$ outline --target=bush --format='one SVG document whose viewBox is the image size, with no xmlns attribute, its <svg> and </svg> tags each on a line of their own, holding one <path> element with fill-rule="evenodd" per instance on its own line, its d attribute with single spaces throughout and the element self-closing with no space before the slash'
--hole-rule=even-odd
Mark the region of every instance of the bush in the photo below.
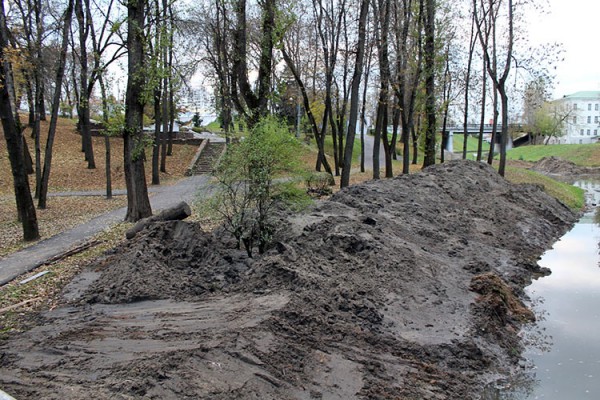
<svg viewBox="0 0 600 400">
<path fill-rule="evenodd" d="M 325 172 L 313 172 L 307 176 L 305 180 L 307 193 L 312 196 L 317 197 L 327 196 L 332 194 L 332 190 L 330 186 L 331 175 Z"/>
<path fill-rule="evenodd" d="M 283 123 L 272 117 L 266 117 L 255 126 L 248 138 L 235 145 L 230 145 L 215 173 L 218 183 L 216 193 L 209 202 L 214 211 L 224 220 L 225 228 L 236 238 L 238 249 L 243 244 L 250 257 L 256 244 L 261 255 L 265 251 L 275 232 L 273 213 L 277 204 L 301 203 L 298 193 L 291 189 L 289 182 L 276 182 L 276 178 L 295 171 L 298 167 L 299 143 Z"/>
</svg>

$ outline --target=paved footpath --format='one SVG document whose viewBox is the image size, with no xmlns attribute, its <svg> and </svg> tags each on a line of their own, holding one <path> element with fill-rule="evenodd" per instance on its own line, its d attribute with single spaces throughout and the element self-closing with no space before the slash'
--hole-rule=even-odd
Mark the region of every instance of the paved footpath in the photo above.
<svg viewBox="0 0 600 400">
<path fill-rule="evenodd" d="M 46 239 L 42 240 L 31 246 L 0 259 L 0 286 L 5 284 L 19 276 L 38 267 L 54 257 L 62 254 L 69 250 L 81 245 L 92 237 L 113 225 L 124 220 L 126 208 L 124 207 L 103 214 L 85 223 Z M 184 179 L 173 185 L 149 187 L 151 204 L 154 215 L 159 211 L 175 205 L 181 201 L 191 202 L 199 191 L 206 189 L 209 183 L 209 177 L 205 175 L 197 175 Z M 52 195 L 89 195 L 93 193 L 56 193 Z M 98 192 L 94 195 L 104 195 L 104 192 Z"/>
</svg>

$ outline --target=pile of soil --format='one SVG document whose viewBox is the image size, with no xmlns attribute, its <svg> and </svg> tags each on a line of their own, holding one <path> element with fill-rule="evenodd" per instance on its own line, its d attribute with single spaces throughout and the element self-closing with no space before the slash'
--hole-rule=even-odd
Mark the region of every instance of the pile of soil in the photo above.
<svg viewBox="0 0 600 400">
<path fill-rule="evenodd" d="M 65 291 L 66 305 L 43 315 L 40 325 L 2 345 L 0 356 L 0 388 L 20 398 L 297 399 L 479 399 L 485 384 L 513 370 L 519 354 L 518 328 L 534 317 L 521 302 L 522 290 L 539 271 L 536 258 L 574 222 L 575 217 L 569 209 L 534 186 L 512 186 L 485 164 L 458 161 L 427 168 L 422 173 L 352 186 L 319 203 L 306 212 L 282 217 L 281 230 L 269 252 L 252 260 L 234 248 L 224 232 L 204 233 L 198 225 L 181 221 L 156 223 L 99 261 L 95 267 L 75 280 Z"/>
<path fill-rule="evenodd" d="M 574 177 L 582 175 L 600 175 L 600 168 L 594 167 L 585 167 L 579 166 L 572 162 L 558 157 L 550 156 L 552 157 L 545 157 L 536 162 L 530 169 L 546 174 L 570 177 Z"/>
</svg>

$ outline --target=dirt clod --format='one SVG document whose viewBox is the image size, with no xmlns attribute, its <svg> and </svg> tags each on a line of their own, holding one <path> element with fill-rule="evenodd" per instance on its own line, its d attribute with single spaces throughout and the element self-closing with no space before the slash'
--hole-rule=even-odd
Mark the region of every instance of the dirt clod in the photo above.
<svg viewBox="0 0 600 400">
<path fill-rule="evenodd" d="M 304 213 L 285 216 L 275 243 L 265 255 L 249 260 L 221 231 L 206 233 L 196 224 L 180 221 L 153 224 L 101 260 L 67 288 L 65 296 L 69 303 L 42 316 L 45 322 L 1 346 L 0 387 L 18 397 L 57 398 L 304 399 L 477 399 L 485 382 L 514 366 L 518 327 L 530 314 L 517 297 L 536 271 L 530 264 L 576 219 L 570 210 L 534 186 L 512 186 L 486 165 L 473 162 L 452 162 L 425 169 L 422 173 L 353 186 L 339 192 Z M 502 327 L 489 335 L 492 326 Z"/>
<path fill-rule="evenodd" d="M 558 157 L 550 156 L 552 157 L 545 157 L 536 162 L 532 167 L 533 170 L 546 174 L 572 177 L 584 175 L 600 175 L 600 168 L 596 167 L 585 167 L 579 166 L 572 162 Z"/>
</svg>

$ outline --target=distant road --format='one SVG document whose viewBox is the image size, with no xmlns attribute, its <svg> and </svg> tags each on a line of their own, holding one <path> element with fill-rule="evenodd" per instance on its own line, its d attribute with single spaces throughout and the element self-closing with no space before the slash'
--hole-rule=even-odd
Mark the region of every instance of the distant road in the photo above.
<svg viewBox="0 0 600 400">
<path fill-rule="evenodd" d="M 374 141 L 374 137 L 369 135 L 364 135 L 365 149 L 365 170 L 373 170 L 373 157 Z M 385 154 L 383 144 L 381 141 L 380 146 L 380 151 L 379 155 L 380 161 L 380 169 L 385 168 Z M 356 139 L 360 140 L 360 136 Z"/>
</svg>

